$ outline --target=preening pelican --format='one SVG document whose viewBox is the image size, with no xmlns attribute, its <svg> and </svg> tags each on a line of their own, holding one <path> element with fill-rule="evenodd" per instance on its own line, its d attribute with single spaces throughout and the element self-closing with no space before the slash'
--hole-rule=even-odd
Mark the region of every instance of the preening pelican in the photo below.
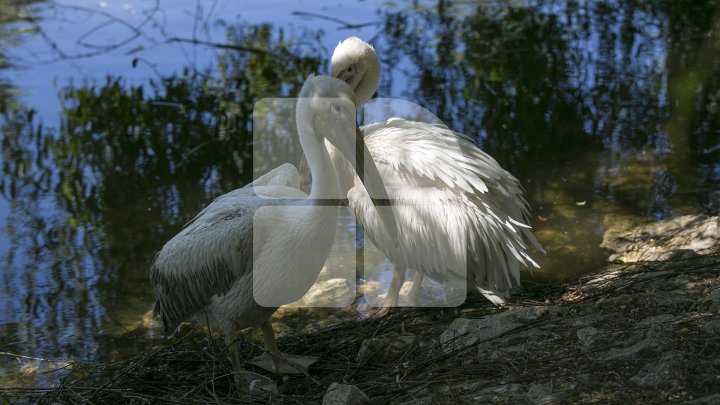
<svg viewBox="0 0 720 405">
<path fill-rule="evenodd" d="M 539 267 L 529 254 L 528 243 L 544 253 L 528 225 L 528 208 L 519 181 L 466 137 L 452 131 L 444 126 L 393 118 L 387 121 L 364 126 L 361 130 L 373 160 L 377 165 L 394 205 L 399 233 L 399 247 L 380 226 L 379 218 L 370 208 L 370 201 L 347 166 L 341 175 L 342 182 L 348 190 L 349 205 L 367 235 L 395 266 L 393 278 L 381 314 L 398 303 L 398 295 L 405 278 L 406 267 L 419 272 L 410 295 L 417 299 L 424 274 L 440 282 L 466 281 L 496 305 L 504 304 L 512 285 L 519 285 L 519 266 Z M 375 93 L 380 77 L 380 63 L 372 46 L 354 36 L 343 41 L 336 47 L 331 60 L 331 75 L 347 82 L 354 90 L 358 109 Z M 342 158 L 331 150 L 334 159 Z"/>
<path fill-rule="evenodd" d="M 267 352 L 255 363 L 276 373 L 298 373 L 314 362 L 315 358 L 285 355 L 279 353 L 269 318 L 279 306 L 299 299 L 312 286 L 329 254 L 334 238 L 339 205 L 327 201 L 336 201 L 341 195 L 336 171 L 322 140 L 326 140 L 346 156 L 358 173 L 365 173 L 365 185 L 372 194 L 388 198 L 377 169 L 369 159 L 356 161 L 355 117 L 354 94 L 350 86 L 340 80 L 324 76 L 310 76 L 302 87 L 296 107 L 298 135 L 312 175 L 310 196 L 300 191 L 298 171 L 288 163 L 279 167 L 247 186 L 218 197 L 195 217 L 184 229 L 167 243 L 157 255 L 149 274 L 156 293 L 154 312 L 160 317 L 165 333 L 173 333 L 180 322 L 189 321 L 203 324 L 207 323 L 223 331 L 236 375 L 246 379 L 270 383 L 268 378 L 243 371 L 234 342 L 240 329 L 261 326 Z M 385 209 L 380 214 L 389 227 L 388 233 L 398 235 L 391 210 Z M 276 305 L 260 305 L 268 297 L 280 302 Z M 361 138 L 356 146 L 365 148 Z"/>
</svg>

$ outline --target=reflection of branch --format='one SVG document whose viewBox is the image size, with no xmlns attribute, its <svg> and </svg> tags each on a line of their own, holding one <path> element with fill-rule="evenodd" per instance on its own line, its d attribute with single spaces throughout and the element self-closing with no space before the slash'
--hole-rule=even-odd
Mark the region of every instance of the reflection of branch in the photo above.
<svg viewBox="0 0 720 405">
<path fill-rule="evenodd" d="M 146 19 L 136 26 L 125 21 L 108 12 L 81 6 L 71 5 L 60 5 L 56 4 L 55 7 L 59 7 L 92 13 L 106 17 L 109 21 L 102 23 L 88 31 L 75 41 L 78 45 L 94 49 L 113 50 L 125 44 L 142 35 L 141 28 L 152 20 L 155 13 L 159 8 L 159 0 L 155 0 L 154 7 L 144 12 L 146 15 Z M 101 46 L 85 43 L 84 39 L 99 30 L 114 23 L 117 23 L 124 26 L 134 33 L 132 36 L 120 42 L 110 45 Z"/>
<path fill-rule="evenodd" d="M 355 24 L 333 17 L 323 15 L 315 13 L 299 11 L 293 11 L 292 15 L 323 19 L 329 21 L 337 23 L 341 25 L 338 29 L 339 30 L 356 29 L 360 28 L 379 24 L 379 22 L 372 22 Z"/>
<path fill-rule="evenodd" d="M 184 156 L 182 157 L 182 161 L 176 166 L 179 168 L 183 166 L 189 162 L 189 158 L 195 153 L 206 146 L 213 143 L 222 141 L 219 139 L 212 139 L 205 141 L 194 147 Z"/>
<path fill-rule="evenodd" d="M 108 20 L 94 27 L 82 35 L 76 40 L 76 44 L 83 47 L 93 49 L 93 51 L 82 53 L 72 54 L 68 54 L 61 49 L 58 45 L 43 29 L 38 21 L 34 19 L 27 20 L 58 56 L 60 59 L 67 60 L 93 57 L 119 48 L 144 35 L 141 29 L 152 20 L 153 22 L 153 17 L 159 9 L 159 0 L 155 0 L 155 4 L 152 8 L 143 11 L 147 17 L 137 25 L 133 25 L 122 19 L 106 11 L 76 5 L 52 4 L 52 7 L 56 9 L 66 9 L 85 12 L 91 15 L 100 15 Z M 96 45 L 84 42 L 85 39 L 99 30 L 113 24 L 120 24 L 132 32 L 130 36 L 115 43 L 106 45 Z M 54 59 L 49 61 L 36 61 L 36 63 L 54 63 Z"/>
<path fill-rule="evenodd" d="M 54 362 L 58 363 L 61 362 L 61 361 L 35 357 L 26 356 L 8 352 L 0 352 L 0 355 L 12 356 L 18 359 L 23 358 L 21 359 L 37 360 L 50 362 Z"/>
<path fill-rule="evenodd" d="M 272 56 L 279 57 L 279 55 L 274 54 L 264 49 L 259 48 L 249 47 L 238 45 L 226 44 L 214 42 L 195 39 L 181 38 L 177 37 L 174 37 L 167 39 L 167 43 L 175 42 L 192 43 L 190 44 L 203 45 L 222 49 L 226 49 L 257 54 L 263 54 Z"/>
</svg>

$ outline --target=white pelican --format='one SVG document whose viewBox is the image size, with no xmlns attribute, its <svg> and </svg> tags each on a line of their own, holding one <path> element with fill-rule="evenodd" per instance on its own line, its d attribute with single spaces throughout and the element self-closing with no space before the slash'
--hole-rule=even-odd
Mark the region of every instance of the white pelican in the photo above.
<svg viewBox="0 0 720 405">
<path fill-rule="evenodd" d="M 417 300 L 424 274 L 440 282 L 467 281 L 468 287 L 473 286 L 495 305 L 503 305 L 512 285 L 519 285 L 519 265 L 539 267 L 528 253 L 528 242 L 544 253 L 528 225 L 528 207 L 519 181 L 466 137 L 452 131 L 444 126 L 393 118 L 387 121 L 364 126 L 361 130 L 370 154 L 377 165 L 393 203 L 399 231 L 399 247 L 380 226 L 377 215 L 371 210 L 366 193 L 358 187 L 357 178 L 345 167 L 340 180 L 349 190 L 349 205 L 367 235 L 394 265 L 394 274 L 380 316 L 387 313 L 388 307 L 397 305 L 399 292 L 405 278 L 406 267 L 418 271 L 410 297 Z M 331 75 L 347 82 L 355 91 L 358 110 L 375 92 L 380 78 L 380 62 L 372 46 L 354 36 L 338 44 L 331 58 Z M 332 158 L 342 158 L 331 150 Z"/>
<path fill-rule="evenodd" d="M 259 305 L 258 297 L 280 298 L 283 304 L 299 299 L 313 284 L 329 254 L 334 238 L 338 209 L 339 185 L 337 175 L 323 140 L 337 147 L 351 162 L 355 162 L 356 146 L 365 149 L 361 139 L 356 143 L 354 92 L 345 82 L 326 76 L 310 76 L 302 87 L 296 107 L 297 125 L 301 145 L 307 158 L 312 176 L 311 192 L 308 196 L 299 189 L 298 171 L 289 164 L 280 166 L 249 185 L 218 197 L 195 217 L 183 230 L 169 241 L 156 256 L 150 272 L 150 278 L 156 293 L 154 312 L 160 317 L 165 332 L 171 334 L 183 320 L 218 327 L 224 334 L 236 376 L 261 384 L 272 383 L 268 378 L 242 370 L 235 343 L 238 332 L 244 328 L 260 326 L 267 352 L 255 363 L 276 373 L 303 373 L 317 358 L 284 355 L 279 352 L 269 318 L 278 307 Z M 366 172 L 365 182 L 370 192 L 382 197 L 388 198 L 376 167 L 367 159 L 358 161 L 353 167 L 360 173 Z M 383 209 L 381 215 L 388 224 L 390 234 L 397 234 L 391 209 Z"/>
</svg>

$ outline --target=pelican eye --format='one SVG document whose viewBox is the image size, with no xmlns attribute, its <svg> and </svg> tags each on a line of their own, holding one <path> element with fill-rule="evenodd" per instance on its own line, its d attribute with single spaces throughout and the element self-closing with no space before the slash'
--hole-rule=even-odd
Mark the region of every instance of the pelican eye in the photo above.
<svg viewBox="0 0 720 405">
<path fill-rule="evenodd" d="M 344 81 L 349 84 L 355 77 L 357 68 L 356 64 L 352 64 L 340 71 L 336 76 L 339 79 Z"/>
</svg>

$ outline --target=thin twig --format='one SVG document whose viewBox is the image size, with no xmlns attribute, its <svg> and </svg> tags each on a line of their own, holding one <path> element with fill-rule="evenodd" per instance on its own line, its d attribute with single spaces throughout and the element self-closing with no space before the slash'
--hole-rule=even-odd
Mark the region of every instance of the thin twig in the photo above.
<svg viewBox="0 0 720 405">
<path fill-rule="evenodd" d="M 264 49 L 244 46 L 238 45 L 221 43 L 190 38 L 171 37 L 165 41 L 168 43 L 178 42 L 185 43 L 189 43 L 197 45 L 203 45 L 218 48 L 250 53 L 257 54 L 267 55 L 275 57 L 281 57 Z"/>
<path fill-rule="evenodd" d="M 337 30 L 344 30 L 357 29 L 362 28 L 368 26 L 377 25 L 381 23 L 379 22 L 355 23 L 351 23 L 334 17 L 326 16 L 321 14 L 309 12 L 299 11 L 293 11 L 292 15 L 305 17 L 316 18 L 334 22 L 340 25 Z"/>
</svg>

